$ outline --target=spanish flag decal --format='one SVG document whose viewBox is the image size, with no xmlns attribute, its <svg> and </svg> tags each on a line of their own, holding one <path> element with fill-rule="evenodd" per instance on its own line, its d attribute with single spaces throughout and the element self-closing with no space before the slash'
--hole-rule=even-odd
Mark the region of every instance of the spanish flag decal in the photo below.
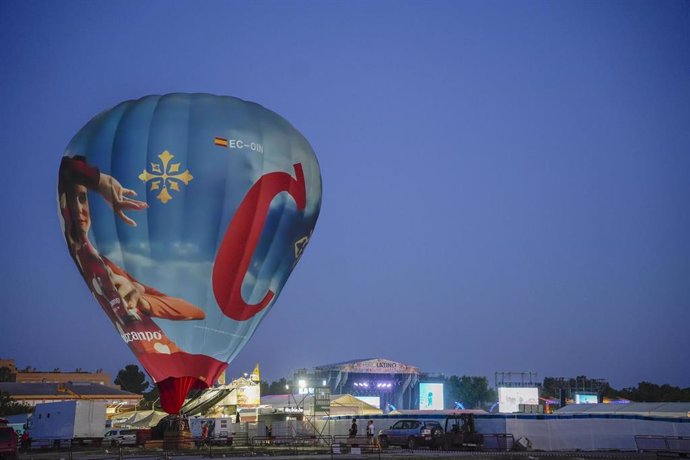
<svg viewBox="0 0 690 460">
<path fill-rule="evenodd" d="M 219 137 L 215 137 L 214 141 L 215 145 L 216 145 L 223 147 L 228 147 L 229 143 L 227 139 Z"/>
</svg>

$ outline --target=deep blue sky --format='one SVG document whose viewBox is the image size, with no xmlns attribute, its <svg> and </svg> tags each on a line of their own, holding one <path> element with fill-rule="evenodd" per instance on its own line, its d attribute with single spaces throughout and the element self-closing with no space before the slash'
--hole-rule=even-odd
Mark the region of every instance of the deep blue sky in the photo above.
<svg viewBox="0 0 690 460">
<path fill-rule="evenodd" d="M 227 94 L 260 103 L 284 116 L 309 139 L 322 165 L 323 208 L 311 243 L 273 310 L 230 368 L 231 376 L 249 371 L 258 360 L 265 379 L 276 380 L 297 368 L 367 357 L 384 357 L 446 374 L 494 376 L 495 371 L 537 371 L 540 377 L 585 375 L 609 380 L 614 387 L 632 386 L 643 380 L 690 387 L 690 1 L 487 2 L 483 1 L 226 2 L 1 1 L 0 6 L 0 129 L 5 197 L 0 203 L 0 293 L 0 357 L 14 357 L 20 367 L 117 370 L 134 360 L 72 266 L 58 224 L 55 191 L 59 160 L 70 138 L 95 114 L 123 100 L 176 91 Z"/>
</svg>

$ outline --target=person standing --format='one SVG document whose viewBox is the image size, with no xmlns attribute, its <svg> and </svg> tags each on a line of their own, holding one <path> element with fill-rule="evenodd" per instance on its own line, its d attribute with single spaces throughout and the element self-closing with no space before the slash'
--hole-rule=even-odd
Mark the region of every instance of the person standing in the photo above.
<svg viewBox="0 0 690 460">
<path fill-rule="evenodd" d="M 368 441 L 369 444 L 373 444 L 375 429 L 373 420 L 369 420 L 366 429 L 366 433 Z"/>
<path fill-rule="evenodd" d="M 24 430 L 21 436 L 21 448 L 24 452 L 28 452 L 30 448 L 30 437 L 27 429 L 25 427 Z"/>
<path fill-rule="evenodd" d="M 357 422 L 355 418 L 353 418 L 351 427 L 349 431 L 349 437 L 352 438 L 356 437 L 357 435 L 358 429 Z"/>
<path fill-rule="evenodd" d="M 209 429 L 207 421 L 202 423 L 202 427 L 201 440 L 203 446 L 208 445 L 209 441 Z"/>
</svg>

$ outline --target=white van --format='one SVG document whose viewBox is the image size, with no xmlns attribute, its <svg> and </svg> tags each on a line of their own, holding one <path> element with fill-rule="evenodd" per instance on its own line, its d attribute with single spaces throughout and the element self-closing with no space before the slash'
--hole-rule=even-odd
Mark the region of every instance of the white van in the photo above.
<svg viewBox="0 0 690 460">
<path fill-rule="evenodd" d="M 113 429 L 105 433 L 103 440 L 103 445 L 109 445 L 113 446 L 122 445 L 136 445 L 137 441 L 137 429 Z"/>
</svg>

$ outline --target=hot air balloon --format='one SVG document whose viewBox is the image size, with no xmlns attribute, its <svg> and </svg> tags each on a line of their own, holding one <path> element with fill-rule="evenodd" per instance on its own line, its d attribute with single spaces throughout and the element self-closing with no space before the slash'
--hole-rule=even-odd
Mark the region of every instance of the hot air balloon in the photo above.
<svg viewBox="0 0 690 460">
<path fill-rule="evenodd" d="M 190 389 L 210 387 L 247 342 L 275 302 L 310 239 L 321 207 L 321 180 L 318 162 L 307 140 L 287 120 L 257 104 L 230 97 L 205 94 L 171 94 L 126 101 L 94 117 L 70 140 L 59 168 L 58 199 L 62 227 L 69 252 L 88 287 L 120 335 L 160 389 L 162 409 L 171 414 L 177 413 Z"/>
</svg>

